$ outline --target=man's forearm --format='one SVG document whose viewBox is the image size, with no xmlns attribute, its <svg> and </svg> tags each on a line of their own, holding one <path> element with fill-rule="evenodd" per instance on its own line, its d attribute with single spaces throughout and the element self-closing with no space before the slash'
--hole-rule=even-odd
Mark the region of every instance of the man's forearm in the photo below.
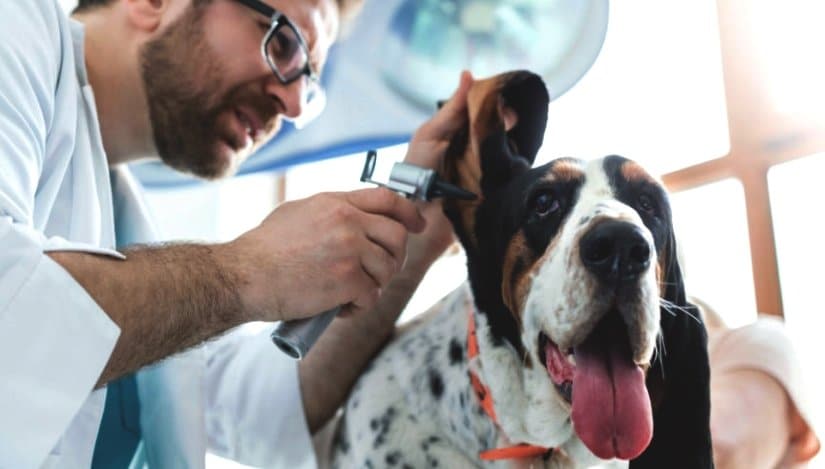
<svg viewBox="0 0 825 469">
<path fill-rule="evenodd" d="M 242 304 L 238 292 L 238 280 L 234 274 L 222 268 L 221 246 L 181 244 L 156 247 L 140 247 L 126 251 L 127 260 L 118 260 L 91 254 L 72 252 L 53 252 L 48 255 L 67 270 L 122 330 L 113 352 L 96 386 L 101 386 L 122 375 L 197 344 L 242 322 Z"/>
<path fill-rule="evenodd" d="M 334 320 L 299 366 L 300 383 L 306 418 L 311 432 L 319 430 L 334 414 L 346 398 L 364 368 L 392 335 L 396 321 L 427 271 L 429 263 L 422 265 L 406 266 L 386 287 L 374 310 L 364 314 Z"/>
</svg>

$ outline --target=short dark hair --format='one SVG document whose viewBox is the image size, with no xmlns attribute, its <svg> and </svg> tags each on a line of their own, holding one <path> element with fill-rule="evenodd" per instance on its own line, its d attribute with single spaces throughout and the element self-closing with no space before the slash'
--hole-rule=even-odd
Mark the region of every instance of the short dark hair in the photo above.
<svg viewBox="0 0 825 469">
<path fill-rule="evenodd" d="M 73 12 L 84 12 L 93 9 L 93 8 L 105 5 L 110 3 L 114 0 L 78 0 L 78 3 L 76 7 Z"/>
<path fill-rule="evenodd" d="M 95 8 L 102 7 L 110 4 L 114 2 L 114 0 L 78 0 L 78 4 L 73 11 L 73 13 L 82 13 L 91 10 Z M 195 0 L 195 4 L 204 3 L 212 0 Z M 338 1 L 345 1 L 343 0 L 335 0 Z"/>
<path fill-rule="evenodd" d="M 358 13 L 363 5 L 364 0 L 335 0 L 338 6 L 339 12 L 339 18 L 342 26 L 350 22 Z M 115 0 L 78 0 L 78 3 L 73 12 L 76 13 L 89 11 L 95 8 L 107 5 L 113 2 Z"/>
</svg>

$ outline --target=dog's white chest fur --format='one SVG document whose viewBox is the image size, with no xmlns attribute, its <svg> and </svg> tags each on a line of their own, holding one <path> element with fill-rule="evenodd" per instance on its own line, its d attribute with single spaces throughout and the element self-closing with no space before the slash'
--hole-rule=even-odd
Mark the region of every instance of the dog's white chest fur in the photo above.
<svg viewBox="0 0 825 469">
<path fill-rule="evenodd" d="M 478 458 L 480 451 L 513 444 L 500 429 L 484 412 L 470 384 L 468 372 L 470 366 L 482 368 L 487 362 L 501 376 L 489 375 L 489 371 L 477 369 L 481 378 L 490 388 L 500 423 L 513 428 L 523 437 L 531 438 L 530 430 L 525 427 L 524 415 L 534 406 L 543 404 L 529 402 L 523 390 L 522 366 L 507 367 L 505 362 L 516 357 L 515 352 L 504 346 L 491 346 L 483 334 L 486 328 L 481 317 L 479 329 L 480 364 L 467 362 L 467 328 L 468 308 L 472 301 L 468 286 L 463 285 L 444 299 L 425 315 L 424 322 L 408 329 L 392 341 L 365 372 L 353 389 L 335 434 L 329 460 L 329 467 L 345 469 L 394 467 L 404 469 L 431 467 L 451 468 L 557 468 L 586 467 L 598 462 L 581 444 L 570 428 L 569 422 L 547 422 L 560 428 L 565 442 L 560 445 L 576 462 L 558 454 L 546 462 L 540 458 L 531 460 L 487 462 Z"/>
</svg>

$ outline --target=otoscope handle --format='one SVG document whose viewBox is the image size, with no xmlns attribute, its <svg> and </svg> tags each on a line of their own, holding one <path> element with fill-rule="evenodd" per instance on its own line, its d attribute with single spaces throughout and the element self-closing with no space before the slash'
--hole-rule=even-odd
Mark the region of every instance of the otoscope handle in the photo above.
<svg viewBox="0 0 825 469">
<path fill-rule="evenodd" d="M 407 197 L 426 201 L 436 197 L 444 197 L 471 200 L 476 199 L 476 195 L 459 187 L 440 180 L 434 170 L 405 163 L 396 163 L 393 167 L 388 184 L 384 184 L 371 179 L 375 166 L 377 155 L 376 150 L 370 150 L 367 155 L 364 168 L 361 175 L 361 181 L 373 183 L 401 193 Z M 281 322 L 273 332 L 271 336 L 274 343 L 283 351 L 293 358 L 300 360 L 305 356 L 330 323 L 341 310 L 339 306 L 312 318 Z"/>
<path fill-rule="evenodd" d="M 284 352 L 293 358 L 299 360 L 303 358 L 332 321 L 338 315 L 341 310 L 340 305 L 313 317 L 295 320 L 281 322 L 271 334 L 272 341 Z"/>
</svg>

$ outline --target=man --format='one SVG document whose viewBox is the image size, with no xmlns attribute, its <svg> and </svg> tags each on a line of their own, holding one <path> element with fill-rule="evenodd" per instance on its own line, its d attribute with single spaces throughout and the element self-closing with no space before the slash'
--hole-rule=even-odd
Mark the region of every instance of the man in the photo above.
<svg viewBox="0 0 825 469">
<path fill-rule="evenodd" d="M 294 319 L 311 316 L 341 303 L 349 317 L 336 321 L 297 370 L 269 345 L 221 342 L 211 352 L 183 356 L 198 395 L 159 385 L 173 402 L 193 407 L 199 428 L 180 427 L 191 440 L 172 440 L 175 460 L 159 464 L 182 467 L 202 465 L 206 445 L 251 464 L 271 464 L 285 453 L 284 464 L 293 464 L 309 452 L 309 435 L 333 414 L 364 365 L 391 332 L 395 319 L 428 267 L 452 237 L 436 206 L 419 209 L 384 189 L 325 194 L 281 206 L 257 227 L 229 243 L 213 245 L 180 244 L 115 250 L 115 219 L 135 193 L 112 197 L 112 186 L 131 185 L 124 163 L 157 154 L 170 166 L 208 179 L 230 175 L 243 159 L 276 133 L 282 118 L 300 118 L 317 92 L 316 80 L 339 29 L 339 18 L 355 8 L 347 0 L 82 0 L 71 22 L 53 0 L 0 3 L 0 377 L 0 467 L 89 467 L 105 398 L 105 385 L 118 377 L 204 341 L 246 321 Z M 464 76 L 455 97 L 415 134 L 406 160 L 434 167 L 463 118 L 468 76 Z M 279 414 L 272 401 L 285 407 Z"/>
</svg>

